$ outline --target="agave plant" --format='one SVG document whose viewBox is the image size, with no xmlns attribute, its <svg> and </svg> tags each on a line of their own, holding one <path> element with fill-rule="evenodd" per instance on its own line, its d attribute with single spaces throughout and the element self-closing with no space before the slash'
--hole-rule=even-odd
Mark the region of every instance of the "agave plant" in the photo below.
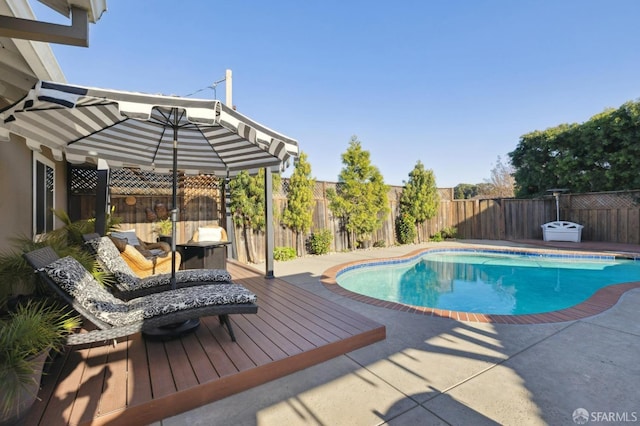
<svg viewBox="0 0 640 426">
<path fill-rule="evenodd" d="M 72 315 L 68 308 L 55 305 L 45 300 L 38 301 L 31 300 L 21 305 L 0 320 L 0 383 L 2 383 L 2 393 L 0 397 L 0 417 L 5 420 L 24 414 L 18 411 L 28 409 L 35 399 L 39 385 L 43 362 L 50 351 L 59 351 L 63 346 L 67 335 L 80 326 L 80 321 L 79 317 Z"/>
</svg>

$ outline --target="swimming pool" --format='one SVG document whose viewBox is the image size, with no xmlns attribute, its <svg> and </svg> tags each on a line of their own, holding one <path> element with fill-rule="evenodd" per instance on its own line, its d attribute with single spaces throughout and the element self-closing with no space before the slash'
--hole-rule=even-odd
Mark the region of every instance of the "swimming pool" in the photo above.
<svg viewBox="0 0 640 426">
<path fill-rule="evenodd" d="M 508 315 L 537 314 L 565 309 L 585 301 L 601 288 L 611 285 L 640 280 L 640 262 L 628 259 L 617 259 L 613 256 L 536 253 L 531 252 L 466 250 L 434 250 L 406 259 L 391 259 L 349 266 L 336 273 L 336 283 L 349 291 L 382 300 L 415 306 L 474 313 Z"/>
</svg>

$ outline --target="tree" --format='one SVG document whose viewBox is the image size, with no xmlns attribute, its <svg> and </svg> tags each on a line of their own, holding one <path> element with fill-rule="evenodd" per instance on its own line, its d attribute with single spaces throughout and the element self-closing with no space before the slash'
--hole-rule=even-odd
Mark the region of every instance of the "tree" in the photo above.
<svg viewBox="0 0 640 426">
<path fill-rule="evenodd" d="M 400 198 L 400 211 L 401 215 L 405 213 L 410 215 L 415 221 L 416 232 L 419 225 L 432 218 L 437 214 L 440 199 L 436 183 L 435 176 L 432 170 L 425 170 L 424 166 L 419 159 L 414 168 L 409 174 L 409 179 L 404 185 Z M 418 238 L 421 233 L 417 232 Z"/>
<path fill-rule="evenodd" d="M 586 192 L 640 189 L 640 174 L 636 172 L 640 167 L 640 146 L 637 142 L 640 137 L 640 102 L 627 102 L 617 109 L 609 109 L 592 117 L 588 121 L 581 124 L 564 124 L 541 131 L 534 131 L 522 136 L 515 150 L 509 154 L 512 164 L 515 169 L 516 195 L 520 197 L 532 197 L 542 195 L 548 188 L 568 188 L 574 192 Z"/>
<path fill-rule="evenodd" d="M 491 171 L 491 178 L 485 181 L 486 187 L 484 191 L 480 195 L 485 195 L 494 198 L 510 198 L 514 196 L 515 180 L 513 176 L 514 170 L 510 163 L 503 163 L 501 157 L 497 156 L 497 161 L 494 167 Z"/>
<path fill-rule="evenodd" d="M 249 262 L 256 263 L 257 257 L 253 235 L 254 231 L 263 231 L 265 227 L 265 187 L 264 183 L 265 175 L 264 169 L 260 169 L 257 175 L 251 177 L 245 170 L 229 181 L 230 189 L 230 208 L 233 215 L 234 223 L 238 226 L 242 227 L 245 235 L 245 242 L 247 250 L 247 257 Z M 275 190 L 279 188 L 281 180 L 280 174 L 272 174 L 273 189 Z"/>
<path fill-rule="evenodd" d="M 532 197 L 541 195 L 549 188 L 559 187 L 561 178 L 556 172 L 563 169 L 560 163 L 565 162 L 562 158 L 567 156 L 558 144 L 562 140 L 558 136 L 571 131 L 571 127 L 567 125 L 560 126 L 542 131 L 534 131 L 522 136 L 516 149 L 508 154 L 515 169 L 514 177 L 516 182 L 515 189 L 517 197 Z"/>
<path fill-rule="evenodd" d="M 377 167 L 373 166 L 370 161 L 370 153 L 362 148 L 361 143 L 356 136 L 352 136 L 347 151 L 341 155 L 344 166 L 339 175 L 338 184 L 335 190 L 331 188 L 327 189 L 327 196 L 330 202 L 329 207 L 336 216 L 341 219 L 343 227 L 348 233 L 348 243 L 350 248 L 354 247 L 355 241 L 370 241 L 373 232 L 381 228 L 385 215 L 389 212 L 388 195 L 389 189 Z"/>
<path fill-rule="evenodd" d="M 287 204 L 285 208 L 282 220 L 283 224 L 292 229 L 296 234 L 297 255 L 304 255 L 304 235 L 310 231 L 313 220 L 313 211 L 315 204 L 314 195 L 315 179 L 311 177 L 311 165 L 307 161 L 307 155 L 301 152 L 295 163 L 295 167 L 289 182 L 289 186 L 287 196 Z"/>
<path fill-rule="evenodd" d="M 463 183 L 458 185 L 454 189 L 454 199 L 470 199 L 474 197 L 478 194 L 478 185 L 472 184 L 467 184 Z"/>
</svg>

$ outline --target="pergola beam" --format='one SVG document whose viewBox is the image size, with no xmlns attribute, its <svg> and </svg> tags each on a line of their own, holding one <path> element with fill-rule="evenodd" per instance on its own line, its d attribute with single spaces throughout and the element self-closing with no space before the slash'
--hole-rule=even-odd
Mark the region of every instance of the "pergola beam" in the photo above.
<svg viewBox="0 0 640 426">
<path fill-rule="evenodd" d="M 58 24 L 43 22 L 20 18 L 0 15 L 0 36 L 11 38 L 22 39 L 46 42 L 84 47 L 88 47 L 88 13 L 86 10 L 73 6 L 71 8 L 71 17 L 72 21 L 71 26 L 67 26 Z"/>
</svg>

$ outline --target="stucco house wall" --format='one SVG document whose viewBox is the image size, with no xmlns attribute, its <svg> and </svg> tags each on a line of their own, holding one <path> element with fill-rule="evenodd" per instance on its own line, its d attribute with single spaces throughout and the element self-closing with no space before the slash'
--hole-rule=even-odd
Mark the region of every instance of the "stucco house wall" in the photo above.
<svg viewBox="0 0 640 426">
<path fill-rule="evenodd" d="M 10 141 L 0 143 L 0 251 L 11 249 L 13 245 L 11 239 L 15 237 L 33 237 L 33 158 L 34 154 L 26 145 L 23 139 L 13 134 Z M 47 149 L 43 148 L 41 155 L 53 162 L 55 173 L 55 184 L 54 205 L 56 209 L 66 210 L 67 206 L 66 181 L 66 162 L 55 162 Z M 56 220 L 54 226 L 58 227 L 63 224 Z"/>
<path fill-rule="evenodd" d="M 5 135 L 0 133 L 0 251 L 5 251 L 13 247 L 11 239 L 18 236 L 33 238 L 33 152 L 28 148 L 23 138 L 10 134 L 9 140 L 4 140 Z M 67 82 L 49 44 L 30 40 L 0 37 L 0 44 L 4 47 L 0 51 L 0 109 L 21 99 L 38 79 Z M 66 162 L 55 162 L 47 149 L 43 148 L 41 155 L 53 161 L 56 178 L 54 200 L 55 208 L 66 209 L 67 198 L 66 193 Z M 28 0 L 0 0 L 0 13 L 5 16 L 36 20 Z M 59 1 L 50 1 L 44 0 L 44 4 L 54 3 L 62 5 Z M 62 225 L 58 220 L 53 226 Z"/>
</svg>

